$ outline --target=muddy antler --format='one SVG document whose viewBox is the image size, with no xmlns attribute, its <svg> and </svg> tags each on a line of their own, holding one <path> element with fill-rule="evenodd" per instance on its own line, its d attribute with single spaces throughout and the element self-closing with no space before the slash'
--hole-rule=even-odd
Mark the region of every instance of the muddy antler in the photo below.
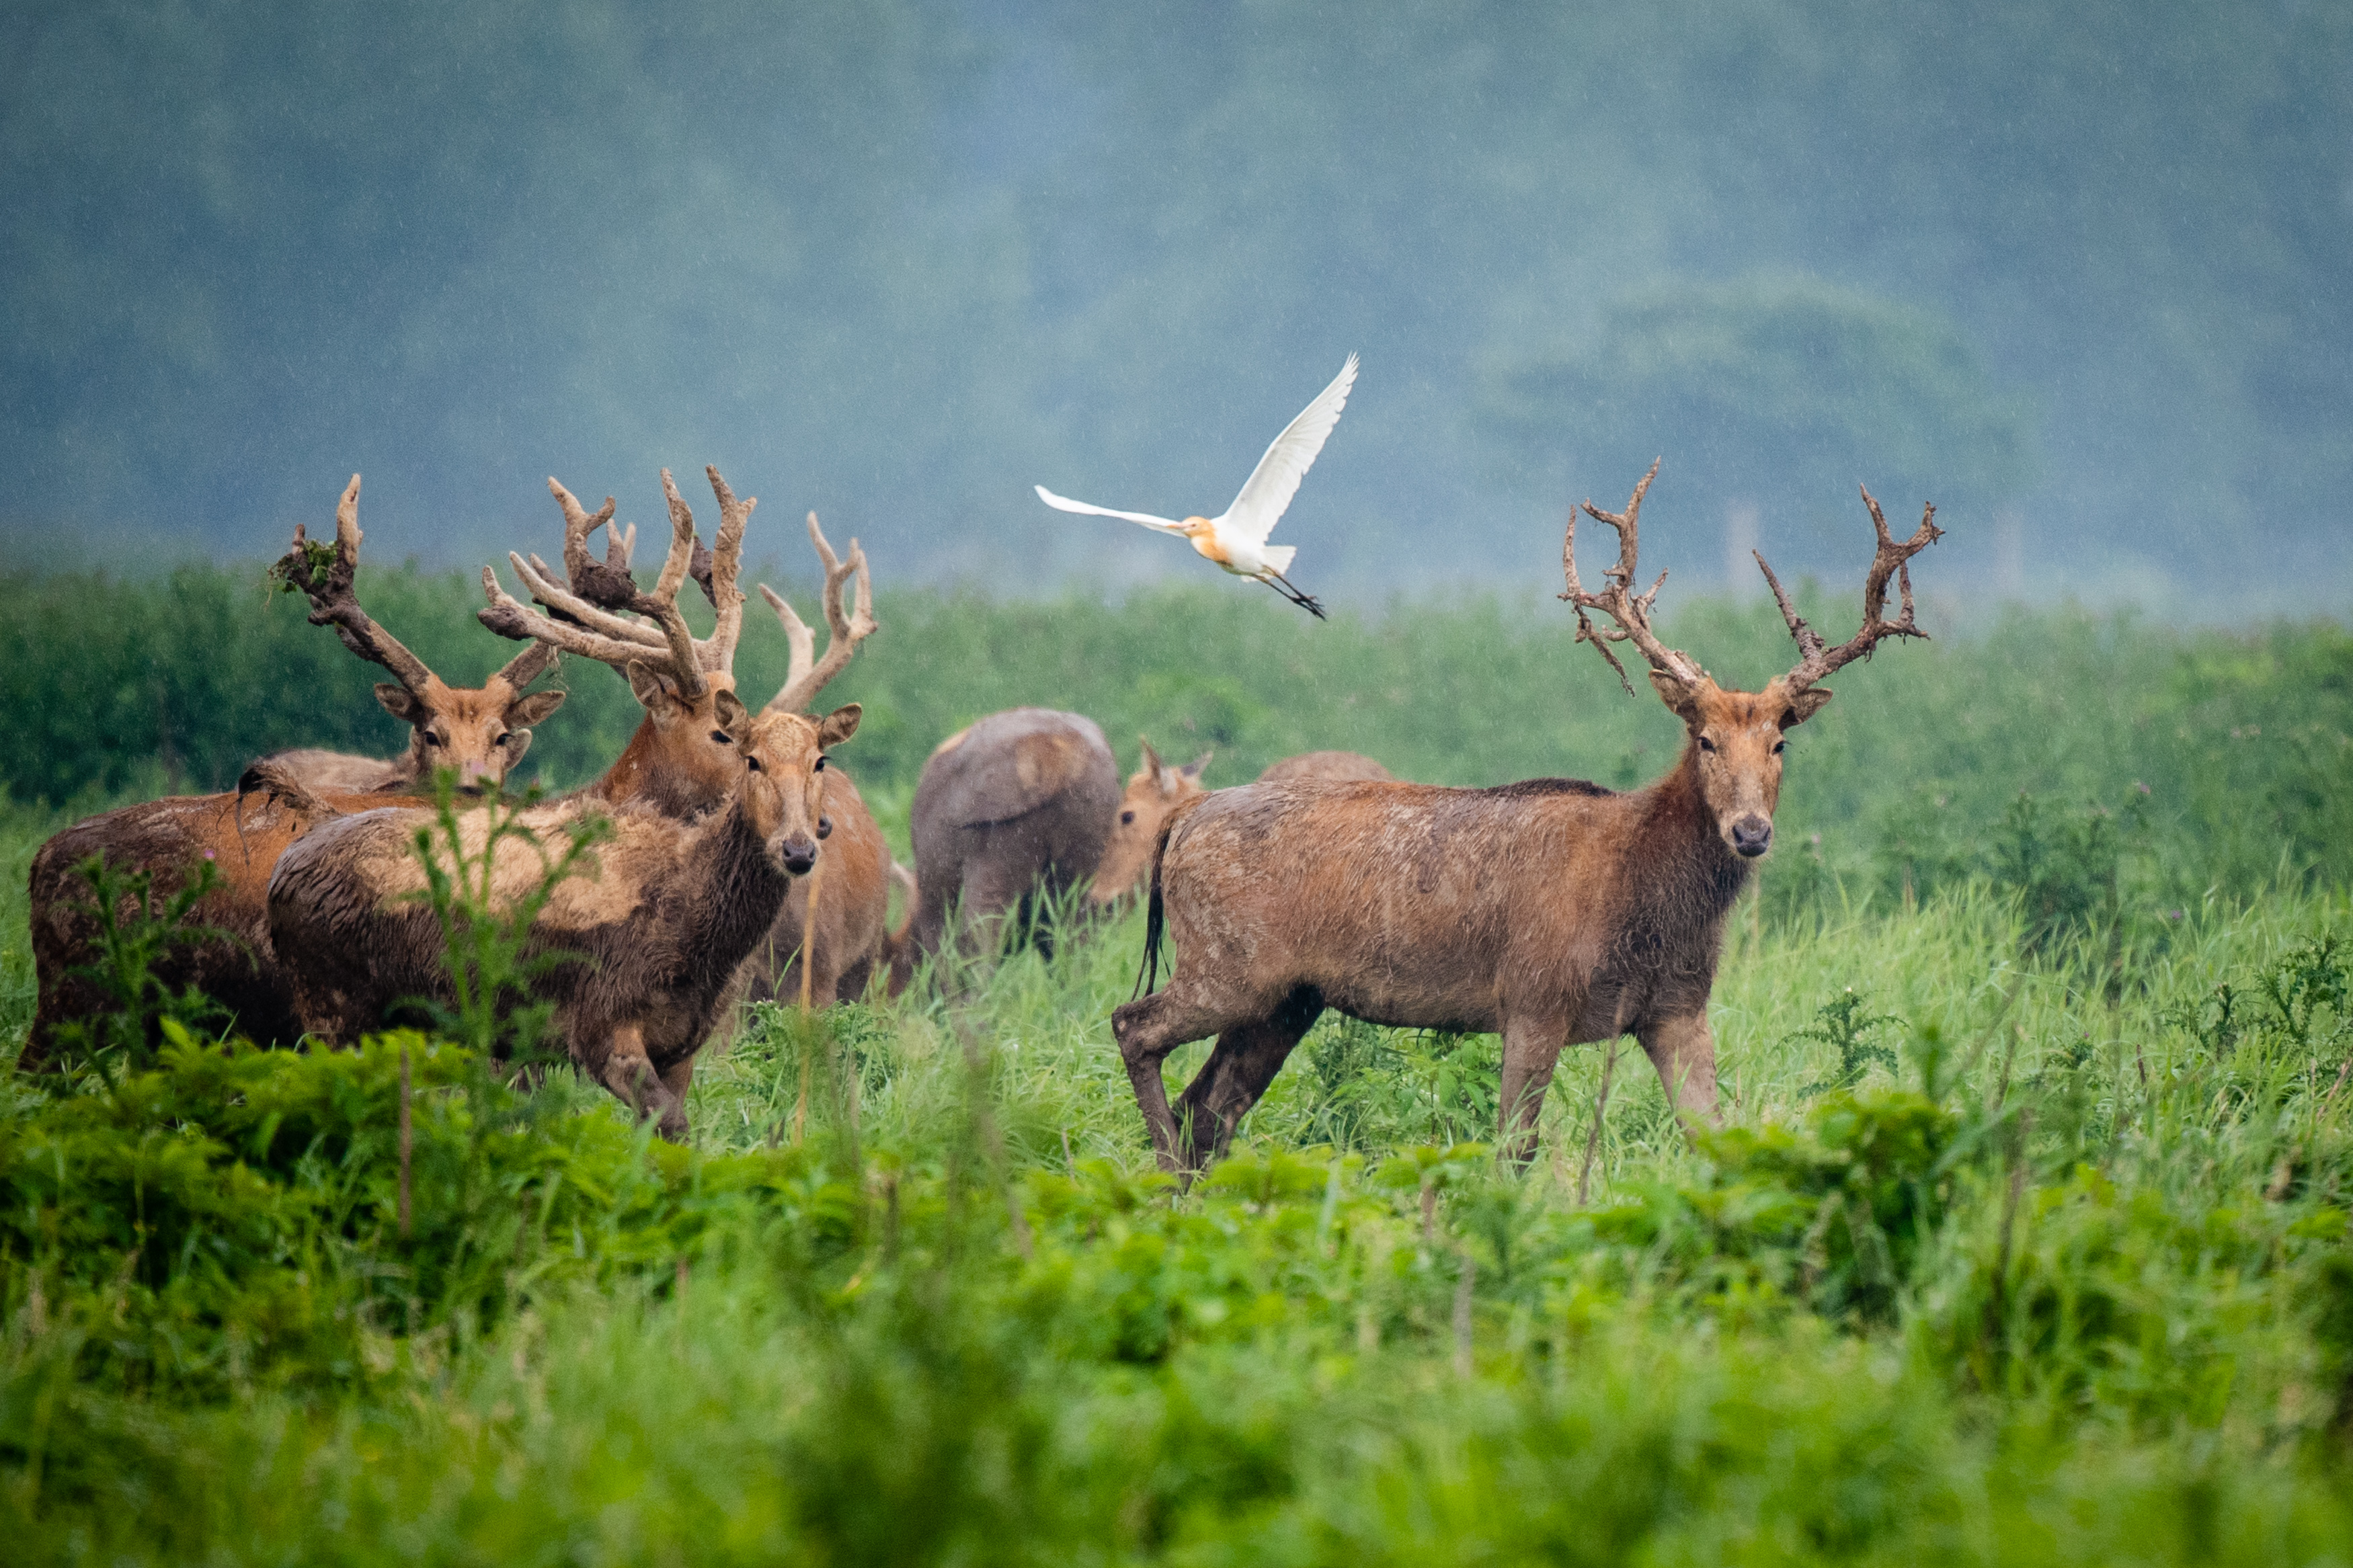
<svg viewBox="0 0 2353 1568">
<path fill-rule="evenodd" d="M 675 605 L 677 592 L 685 580 L 696 542 L 691 513 L 673 508 L 673 540 L 653 592 L 640 593 L 626 568 L 634 544 L 634 527 L 624 532 L 612 528 L 614 503 L 610 499 L 592 515 L 553 477 L 547 481 L 565 515 L 568 585 L 557 586 L 544 561 L 511 552 L 508 560 L 532 595 L 551 613 L 543 616 L 505 594 L 489 565 L 481 573 L 488 606 L 476 614 L 486 626 L 502 636 L 537 640 L 626 671 L 632 662 L 666 669 L 678 684 L 681 695 L 691 700 L 707 692 L 705 646 L 696 644 Z M 598 563 L 587 552 L 586 537 L 601 525 L 609 531 L 606 561 Z M 624 611 L 649 618 L 654 625 L 628 618 Z M 727 674 L 723 662 L 712 673 Z"/>
<path fill-rule="evenodd" d="M 1590 594 L 1582 587 L 1574 557 L 1578 507 L 1570 510 L 1562 551 L 1567 590 L 1557 596 L 1577 607 L 1578 624 L 1576 641 L 1592 643 L 1616 672 L 1630 696 L 1633 690 L 1621 663 L 1607 645 L 1613 641 L 1631 641 L 1653 668 L 1692 685 L 1707 679 L 1705 672 L 1689 655 L 1665 647 L 1651 630 L 1651 610 L 1668 573 L 1662 571 L 1647 593 L 1631 592 L 1638 567 L 1640 508 L 1661 464 L 1656 459 L 1636 487 L 1622 515 L 1599 510 L 1589 499 L 1581 503 L 1581 510 L 1617 531 L 1620 546 L 1618 564 L 1605 571 L 1605 589 Z M 1597 626 L 1587 613 L 1597 609 L 1615 624 Z"/>
<path fill-rule="evenodd" d="M 341 640 L 354 654 L 388 670 L 409 693 L 421 699 L 440 681 L 425 664 L 367 616 L 356 600 L 353 587 L 363 534 L 355 518 L 362 478 L 355 472 L 343 495 L 336 512 L 336 541 L 331 560 L 320 560 L 325 550 L 308 542 L 304 526 L 297 523 L 290 550 L 274 569 L 274 574 L 288 585 L 301 589 L 311 599 L 310 623 L 333 626 Z"/>
<path fill-rule="evenodd" d="M 1874 558 L 1866 579 L 1862 626 L 1851 640 L 1835 647 L 1828 647 L 1820 635 L 1797 613 L 1778 580 L 1759 552 L 1753 552 L 1802 657 L 1783 680 L 1791 691 L 1801 691 L 1857 658 L 1869 657 L 1879 640 L 1892 637 L 1927 639 L 1929 635 L 1915 626 L 1913 591 L 1908 574 L 1908 560 L 1943 536 L 1934 523 L 1935 505 L 1926 503 L 1920 527 L 1909 540 L 1899 543 L 1893 539 L 1880 506 L 1866 488 L 1858 486 L 1877 533 Z M 1883 617 L 1891 574 L 1897 580 L 1902 608 L 1898 619 L 1891 623 Z"/>
<path fill-rule="evenodd" d="M 791 653 L 786 682 L 764 710 L 773 712 L 797 712 L 807 707 L 819 692 L 849 663 L 858 644 L 880 628 L 871 613 L 871 570 L 857 539 L 851 538 L 847 560 L 837 556 L 822 531 L 814 510 L 807 517 L 808 532 L 826 570 L 821 601 L 828 627 L 828 642 L 821 660 L 814 658 L 814 633 L 783 597 L 764 583 L 761 592 L 784 626 Z M 849 578 L 854 575 L 858 581 L 854 612 L 845 613 L 842 593 Z"/>
</svg>

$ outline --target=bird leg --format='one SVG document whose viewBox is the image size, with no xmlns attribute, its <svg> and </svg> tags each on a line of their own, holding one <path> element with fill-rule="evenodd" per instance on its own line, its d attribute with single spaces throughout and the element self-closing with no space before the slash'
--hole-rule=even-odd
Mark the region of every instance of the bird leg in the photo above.
<svg viewBox="0 0 2353 1568">
<path fill-rule="evenodd" d="M 1281 573 L 1270 571 L 1267 576 L 1257 579 L 1282 594 L 1292 603 L 1307 610 L 1320 621 L 1328 618 L 1319 600 L 1296 588 Z"/>
</svg>

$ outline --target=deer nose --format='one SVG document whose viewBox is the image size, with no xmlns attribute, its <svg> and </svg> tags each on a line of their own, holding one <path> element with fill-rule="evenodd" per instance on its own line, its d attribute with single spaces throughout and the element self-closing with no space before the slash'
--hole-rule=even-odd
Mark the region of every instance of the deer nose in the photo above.
<svg viewBox="0 0 2353 1568">
<path fill-rule="evenodd" d="M 807 837 L 796 837 L 786 840 L 782 847 L 783 865 L 788 874 L 795 876 L 805 875 L 813 868 L 818 856 L 818 847 L 815 840 Z"/>
<path fill-rule="evenodd" d="M 1731 826 L 1732 847 L 1744 858 L 1755 858 L 1764 855 L 1769 847 L 1772 835 L 1772 824 L 1768 818 L 1752 814 L 1739 818 Z"/>
</svg>

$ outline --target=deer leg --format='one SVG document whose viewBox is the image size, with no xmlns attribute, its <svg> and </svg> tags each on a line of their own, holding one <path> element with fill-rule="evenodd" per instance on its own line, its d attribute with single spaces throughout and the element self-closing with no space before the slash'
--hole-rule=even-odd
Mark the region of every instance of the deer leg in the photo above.
<svg viewBox="0 0 2353 1568">
<path fill-rule="evenodd" d="M 661 1090 L 668 1102 L 662 1109 L 657 1126 L 657 1132 L 666 1140 L 674 1142 L 683 1142 L 687 1138 L 689 1128 L 685 1107 L 697 1058 L 691 1054 L 659 1070 L 659 1080 Z"/>
<path fill-rule="evenodd" d="M 1230 1012 L 1205 1006 L 1187 997 L 1173 983 L 1169 989 L 1119 1006 L 1113 1015 L 1113 1030 L 1162 1170 L 1180 1175 L 1189 1168 L 1181 1163 L 1178 1131 L 1170 1109 L 1160 1068 L 1166 1056 L 1177 1047 L 1217 1032 L 1229 1021 Z"/>
<path fill-rule="evenodd" d="M 1638 1031 L 1638 1038 L 1658 1071 L 1668 1096 L 1687 1131 L 1698 1125 L 1718 1126 L 1721 1121 L 1717 1105 L 1715 1045 L 1704 1008 L 1698 1012 L 1655 1020 Z"/>
<path fill-rule="evenodd" d="M 646 1051 L 641 1027 L 634 1024 L 622 1024 L 613 1029 L 605 1058 L 598 1069 L 599 1081 L 643 1119 L 650 1112 L 668 1109 L 659 1102 L 666 1098 L 660 1079 Z"/>
<path fill-rule="evenodd" d="M 1504 1020 L 1499 1103 L 1499 1138 L 1501 1157 L 1515 1167 L 1525 1168 L 1536 1153 L 1538 1119 L 1569 1030 L 1560 1020 L 1512 1017 Z"/>
<path fill-rule="evenodd" d="M 1175 1115 L 1187 1171 L 1198 1173 L 1226 1153 L 1239 1122 L 1259 1100 L 1296 1045 L 1324 1010 L 1322 997 L 1313 987 L 1301 987 L 1267 1017 L 1224 1030 L 1208 1060 L 1177 1101 Z"/>
</svg>

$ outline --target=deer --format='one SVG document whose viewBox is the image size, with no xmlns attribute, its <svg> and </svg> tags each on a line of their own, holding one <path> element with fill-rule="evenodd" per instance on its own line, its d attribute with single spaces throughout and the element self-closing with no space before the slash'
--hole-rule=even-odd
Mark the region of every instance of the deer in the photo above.
<svg viewBox="0 0 2353 1568">
<path fill-rule="evenodd" d="M 821 862 L 820 823 L 828 803 L 826 750 L 853 736 L 862 710 L 851 703 L 819 720 L 774 709 L 754 715 L 727 689 L 708 690 L 713 745 L 723 743 L 737 765 L 733 785 L 718 806 L 690 818 L 643 803 L 616 807 L 589 792 L 522 812 L 523 824 L 541 843 L 589 816 L 610 824 L 593 875 L 561 880 L 529 930 L 527 954 L 558 956 L 531 984 L 533 998 L 554 1005 L 554 1022 L 575 1064 L 674 1142 L 688 1134 L 685 1103 L 696 1054 L 712 1032 L 737 970 L 776 923 L 795 882 L 808 879 Z M 453 1001 L 438 916 L 414 898 L 427 883 L 413 847 L 414 813 L 375 809 L 318 827 L 280 858 L 269 889 L 270 935 L 291 977 L 305 1030 L 331 1045 L 346 1043 L 396 1014 L 409 998 Z M 507 837 L 491 845 L 493 896 L 511 900 L 538 887 L 545 864 L 535 845 Z M 465 853 L 479 857 L 490 840 L 482 815 L 462 818 Z"/>
<path fill-rule="evenodd" d="M 905 939 L 895 945 L 892 989 L 903 988 L 919 959 L 936 952 L 946 941 L 952 914 L 963 926 L 965 944 L 980 942 L 997 921 L 1011 913 L 1050 954 L 1054 936 L 1033 919 L 1041 901 L 1051 904 L 1085 884 L 1088 910 L 1100 911 L 1140 886 L 1159 825 L 1179 802 L 1202 793 L 1198 776 L 1211 759 L 1207 753 L 1185 769 L 1169 768 L 1144 739 L 1139 768 L 1122 789 L 1115 759 L 1097 723 L 1080 714 L 1024 707 L 990 715 L 944 740 L 926 759 L 910 813 L 918 893 Z"/>
<path fill-rule="evenodd" d="M 458 788 L 471 792 L 503 782 L 531 745 L 532 727 L 552 715 L 566 698 L 561 689 L 525 692 L 533 680 L 556 669 L 559 655 L 550 645 L 533 641 L 478 689 L 453 689 L 361 608 L 353 590 L 363 534 L 356 520 L 362 477 L 354 473 L 336 510 L 336 542 L 331 556 L 307 541 L 303 524 L 297 523 L 291 548 L 272 574 L 311 599 L 310 624 L 331 626 L 352 653 L 387 670 L 395 679 L 374 688 L 376 700 L 388 713 L 412 726 L 409 748 L 399 757 L 382 761 L 310 748 L 281 752 L 271 759 L 284 776 L 319 792 L 362 795 L 429 786 L 438 769 L 453 769 Z"/>
<path fill-rule="evenodd" d="M 36 855 L 29 880 L 30 929 L 37 978 L 37 1014 L 18 1066 L 36 1070 L 53 1061 L 60 1027 L 103 1006 L 103 995 L 78 973 L 94 962 L 95 915 L 77 868 L 97 856 L 122 868 L 151 872 L 158 897 L 175 891 L 206 862 L 214 866 L 219 884 L 191 910 L 192 921 L 225 934 L 174 945 L 153 964 L 154 975 L 175 990 L 195 984 L 228 1010 L 239 1029 L 264 1042 L 290 1042 L 300 1033 L 290 993 L 268 942 L 266 894 L 275 858 L 326 813 L 391 805 L 429 782 L 437 766 L 455 769 L 461 787 L 473 790 L 501 781 L 525 752 L 533 730 L 565 700 L 564 691 L 523 689 L 556 666 L 554 649 L 533 641 L 478 689 L 451 689 L 362 609 L 353 589 L 364 536 L 357 517 L 362 478 L 354 473 L 338 502 L 332 554 L 308 541 L 301 526 L 272 574 L 307 594 L 313 625 L 332 625 L 346 647 L 396 677 L 375 689 L 380 704 L 413 725 L 408 752 L 390 762 L 319 751 L 286 752 L 254 764 L 235 792 L 148 801 L 87 818 L 50 838 Z"/>
<path fill-rule="evenodd" d="M 1930 504 L 1916 532 L 1898 542 L 1867 488 L 1862 491 L 1877 535 L 1858 632 L 1833 647 L 1799 616 L 1760 552 L 1756 555 L 1800 655 L 1796 665 L 1753 693 L 1726 689 L 1652 632 L 1651 611 L 1666 575 L 1638 593 L 1640 509 L 1660 466 L 1653 463 L 1620 514 L 1581 502 L 1584 514 L 1615 530 L 1620 552 L 1598 592 L 1584 587 L 1575 560 L 1577 510 L 1571 510 L 1563 549 L 1564 599 L 1577 611 L 1577 642 L 1591 642 L 1633 695 L 1612 644 L 1630 644 L 1647 662 L 1651 689 L 1685 726 L 1684 746 L 1663 777 L 1623 794 L 1578 779 L 1538 779 L 1481 790 L 1376 782 L 1268 781 L 1205 795 L 1173 812 L 1153 857 L 1139 996 L 1114 1009 L 1112 1029 L 1161 1168 L 1188 1181 L 1221 1154 L 1294 1047 L 1326 1008 L 1382 1026 L 1501 1035 L 1499 1156 L 1523 1168 L 1535 1156 L 1541 1104 L 1564 1047 L 1634 1036 L 1686 1128 L 1717 1121 L 1715 1055 L 1706 1011 L 1728 912 L 1771 842 L 1788 734 L 1831 700 L 1821 681 L 1888 639 L 1926 638 L 1915 622 L 1909 560 L 1942 536 Z M 1215 1035 L 1211 1054 L 1172 1109 L 1161 1064 L 1177 1046 Z M 1174 944 L 1167 988 L 1154 990 L 1163 935 Z M 1901 614 L 1885 618 L 1890 579 L 1901 589 Z"/>
<path fill-rule="evenodd" d="M 901 873 L 877 825 L 847 772 L 834 767 L 826 773 L 818 832 L 831 850 L 826 872 L 805 882 L 801 898 L 787 900 L 770 931 L 746 961 L 740 980 L 740 996 L 747 1003 L 804 996 L 813 1008 L 830 1006 L 842 996 L 861 996 L 873 974 L 891 971 L 894 933 L 886 927 L 889 888 Z M 786 631 L 790 656 L 786 679 L 763 712 L 803 712 L 849 661 L 859 646 L 880 628 L 872 614 L 871 569 L 856 537 L 850 540 L 847 558 L 836 555 L 812 510 L 806 524 L 825 573 L 819 598 L 828 631 L 824 656 L 816 656 L 814 632 L 776 591 L 763 583 L 760 592 Z M 856 579 L 854 609 L 844 608 L 845 589 Z"/>
</svg>

